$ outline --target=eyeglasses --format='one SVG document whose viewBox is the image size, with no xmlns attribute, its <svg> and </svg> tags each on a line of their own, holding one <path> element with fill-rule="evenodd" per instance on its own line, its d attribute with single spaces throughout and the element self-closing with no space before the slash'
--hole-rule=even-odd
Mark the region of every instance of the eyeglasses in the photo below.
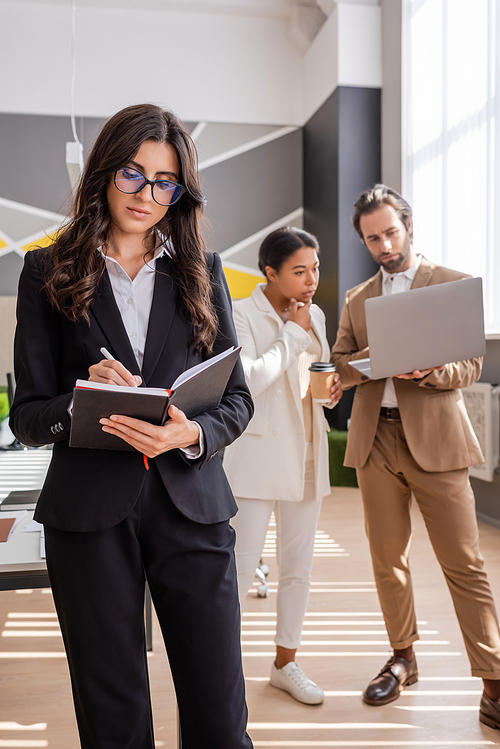
<svg viewBox="0 0 500 749">
<path fill-rule="evenodd" d="M 118 190 L 127 194 L 133 194 L 137 193 L 147 185 L 151 186 L 153 200 L 158 204 L 164 206 L 170 206 L 176 203 L 186 191 L 186 187 L 169 180 L 148 180 L 139 170 L 129 167 L 125 167 L 116 171 L 114 175 L 114 183 Z"/>
</svg>

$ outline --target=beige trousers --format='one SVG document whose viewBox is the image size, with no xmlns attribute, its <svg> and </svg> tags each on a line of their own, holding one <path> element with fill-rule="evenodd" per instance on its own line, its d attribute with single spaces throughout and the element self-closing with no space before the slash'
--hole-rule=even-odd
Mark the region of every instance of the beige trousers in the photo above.
<svg viewBox="0 0 500 749">
<path fill-rule="evenodd" d="M 438 473 L 423 471 L 413 459 L 408 448 L 401 423 L 388 421 L 381 417 L 373 447 L 366 465 L 357 471 L 364 506 L 366 531 L 369 541 L 377 590 L 391 645 L 395 649 L 404 649 L 419 638 L 417 627 L 409 562 L 411 535 L 410 509 L 412 492 L 423 516 L 431 543 L 448 585 L 464 640 L 473 676 L 489 679 L 500 679 L 500 633 L 494 602 L 483 566 L 484 561 L 479 549 L 474 497 L 466 469 Z"/>
</svg>

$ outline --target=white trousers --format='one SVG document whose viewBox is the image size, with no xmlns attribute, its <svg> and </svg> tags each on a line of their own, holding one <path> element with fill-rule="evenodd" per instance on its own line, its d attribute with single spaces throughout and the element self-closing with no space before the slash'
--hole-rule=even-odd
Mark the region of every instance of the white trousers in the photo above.
<svg viewBox="0 0 500 749">
<path fill-rule="evenodd" d="M 246 596 L 255 578 L 255 570 L 259 563 L 262 553 L 271 514 L 274 510 L 276 522 L 276 538 L 278 574 L 277 615 L 276 645 L 290 649 L 297 649 L 300 644 L 303 621 L 308 602 L 312 569 L 315 537 L 322 501 L 312 497 L 310 474 L 307 470 L 306 475 L 305 498 L 300 502 L 243 498 L 235 497 L 239 510 L 231 522 L 236 532 L 236 544 L 235 548 L 240 605 L 243 612 Z"/>
</svg>

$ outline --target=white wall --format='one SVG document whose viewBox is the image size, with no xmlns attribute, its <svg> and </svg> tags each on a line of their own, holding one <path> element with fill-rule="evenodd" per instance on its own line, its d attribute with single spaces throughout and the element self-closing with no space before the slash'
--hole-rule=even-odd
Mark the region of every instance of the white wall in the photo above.
<svg viewBox="0 0 500 749">
<path fill-rule="evenodd" d="M 371 88 L 378 88 L 382 86 L 381 8 L 361 5 L 347 4 L 340 2 L 337 7 L 338 23 L 338 85 L 349 86 L 359 86 Z"/>
<path fill-rule="evenodd" d="M 78 116 L 106 116 L 131 103 L 150 101 L 172 107 L 184 120 L 302 125 L 302 57 L 289 39 L 285 20 L 246 16 L 115 9 L 77 6 L 77 67 L 75 107 Z M 0 108 L 2 112 L 68 115 L 70 107 L 71 51 L 71 4 L 68 0 L 67 6 L 18 2 L 0 2 L 1 52 L 4 68 L 0 81 Z"/>
<path fill-rule="evenodd" d="M 172 107 L 184 120 L 281 125 L 302 125 L 339 85 L 381 87 L 381 8 L 373 5 L 374 0 L 365 0 L 365 5 L 340 0 L 303 57 L 292 43 L 285 18 L 164 11 L 102 8 L 90 5 L 77 6 L 77 63 L 75 110 L 77 115 L 104 117 L 131 103 L 149 101 Z M 9 73 L 0 76 L 0 111 L 13 113 L 67 115 L 70 109 L 71 55 L 71 4 L 27 3 L 8 0 L 0 2 L 1 54 Z"/>
<path fill-rule="evenodd" d="M 304 121 L 308 120 L 333 92 L 338 84 L 338 22 L 337 9 L 334 9 L 306 52 L 304 58 Z"/>
<path fill-rule="evenodd" d="M 381 7 L 345 3 L 340 1 L 306 52 L 304 59 L 304 121 L 307 121 L 333 92 L 337 86 L 359 86 L 378 89 L 382 84 Z"/>
</svg>

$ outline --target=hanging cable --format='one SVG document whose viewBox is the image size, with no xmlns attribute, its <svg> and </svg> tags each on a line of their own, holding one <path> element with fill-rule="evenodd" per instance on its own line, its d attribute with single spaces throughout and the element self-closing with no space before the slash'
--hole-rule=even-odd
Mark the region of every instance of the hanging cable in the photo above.
<svg viewBox="0 0 500 749">
<path fill-rule="evenodd" d="M 72 73 L 71 78 L 71 98 L 70 102 L 71 122 L 74 140 L 76 142 L 80 142 L 77 134 L 74 109 L 75 86 L 76 76 L 76 47 L 75 43 L 76 37 L 76 0 L 72 0 L 72 23 L 71 46 Z"/>
<path fill-rule="evenodd" d="M 78 137 L 76 129 L 74 98 L 75 100 L 76 64 L 76 0 L 72 0 L 72 21 L 71 44 L 71 82 L 70 105 L 70 112 L 71 124 L 74 141 L 66 143 L 66 164 L 70 182 L 73 193 L 74 193 L 79 183 L 83 169 L 83 146 Z"/>
</svg>

